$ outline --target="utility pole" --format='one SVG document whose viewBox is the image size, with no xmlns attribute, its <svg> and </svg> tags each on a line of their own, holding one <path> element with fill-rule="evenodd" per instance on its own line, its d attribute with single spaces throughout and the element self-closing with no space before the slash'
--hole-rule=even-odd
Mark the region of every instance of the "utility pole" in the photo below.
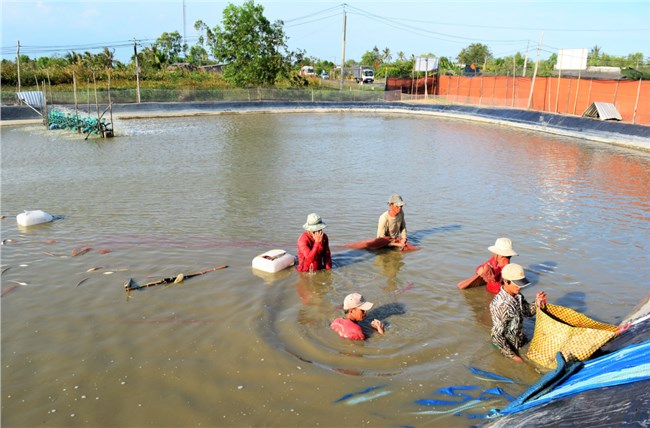
<svg viewBox="0 0 650 428">
<path fill-rule="evenodd" d="M 140 71 L 139 66 L 138 56 L 137 49 L 137 43 L 135 37 L 134 40 L 134 54 L 135 58 L 136 76 L 136 102 L 139 104 L 141 101 L 140 93 L 139 72 Z"/>
<path fill-rule="evenodd" d="M 186 35 L 186 11 L 185 0 L 183 0 L 183 50 L 185 55 L 187 54 L 186 51 L 187 42 Z"/>
<path fill-rule="evenodd" d="M 345 2 L 343 5 L 343 27 L 342 50 L 342 58 L 341 67 L 340 86 L 340 90 L 343 90 L 344 76 L 345 53 L 346 37 L 346 19 Z"/>
<path fill-rule="evenodd" d="M 538 69 L 540 53 L 542 41 L 543 41 L 544 33 L 542 32 L 539 44 L 538 43 L 537 53 L 537 57 L 535 65 L 532 79 L 530 92 L 528 101 L 527 105 L 527 109 L 530 109 L 534 90 L 535 81 Z"/>
<path fill-rule="evenodd" d="M 526 75 L 526 70 L 528 58 L 529 42 L 528 40 L 527 45 L 527 46 L 525 58 L 523 70 L 522 77 L 525 77 Z"/>
<path fill-rule="evenodd" d="M 17 61 L 17 70 L 18 88 L 18 92 L 22 91 L 21 90 L 21 86 L 20 69 L 20 42 L 18 39 L 17 44 L 17 49 L 16 53 Z"/>
</svg>

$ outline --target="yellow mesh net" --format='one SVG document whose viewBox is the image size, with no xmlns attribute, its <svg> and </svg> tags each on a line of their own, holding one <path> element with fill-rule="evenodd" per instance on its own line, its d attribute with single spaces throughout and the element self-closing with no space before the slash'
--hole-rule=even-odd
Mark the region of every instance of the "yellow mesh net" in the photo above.
<svg viewBox="0 0 650 428">
<path fill-rule="evenodd" d="M 544 308 L 537 311 L 533 338 L 527 353 L 528 358 L 545 368 L 552 369 L 556 368 L 556 360 L 555 355 L 560 351 L 568 362 L 586 360 L 598 349 L 617 334 L 618 327 L 595 321 L 580 313 L 562 306 L 547 304 Z"/>
</svg>

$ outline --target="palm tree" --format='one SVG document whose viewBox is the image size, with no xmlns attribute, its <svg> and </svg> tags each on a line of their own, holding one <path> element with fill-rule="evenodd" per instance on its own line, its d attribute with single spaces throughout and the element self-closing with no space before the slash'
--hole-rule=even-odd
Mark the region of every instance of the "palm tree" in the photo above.
<svg viewBox="0 0 650 428">
<path fill-rule="evenodd" d="M 601 48 L 599 46 L 595 45 L 590 52 L 588 56 L 590 65 L 597 65 L 600 55 Z"/>
<path fill-rule="evenodd" d="M 114 50 L 111 50 L 107 47 L 105 47 L 101 53 L 97 54 L 97 59 L 100 64 L 106 68 L 113 68 L 114 56 Z"/>
<path fill-rule="evenodd" d="M 82 62 L 82 55 L 74 51 L 69 51 L 64 57 L 67 62 L 72 65 L 77 64 Z"/>
<path fill-rule="evenodd" d="M 382 58 L 383 62 L 390 62 L 390 61 L 392 58 L 390 51 L 390 50 L 387 46 L 382 52 Z"/>
</svg>

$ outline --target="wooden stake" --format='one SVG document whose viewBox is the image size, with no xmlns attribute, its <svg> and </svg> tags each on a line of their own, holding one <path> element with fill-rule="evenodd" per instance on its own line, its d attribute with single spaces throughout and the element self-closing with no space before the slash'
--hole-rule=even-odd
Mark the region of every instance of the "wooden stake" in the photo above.
<svg viewBox="0 0 650 428">
<path fill-rule="evenodd" d="M 75 107 L 75 127 L 78 133 L 80 133 L 80 130 L 78 122 L 78 111 L 77 90 L 77 84 L 76 75 L 77 74 L 73 73 L 73 91 Z"/>
<path fill-rule="evenodd" d="M 108 99 L 110 110 L 110 117 L 111 133 L 111 137 L 114 136 L 114 128 L 112 112 L 112 108 L 111 91 L 110 93 L 111 85 L 111 74 L 109 69 L 108 74 Z"/>
<path fill-rule="evenodd" d="M 642 79 L 640 77 L 639 81 L 636 98 L 634 110 L 633 119 L 632 123 L 635 124 L 636 117 L 638 106 L 640 92 Z"/>
</svg>

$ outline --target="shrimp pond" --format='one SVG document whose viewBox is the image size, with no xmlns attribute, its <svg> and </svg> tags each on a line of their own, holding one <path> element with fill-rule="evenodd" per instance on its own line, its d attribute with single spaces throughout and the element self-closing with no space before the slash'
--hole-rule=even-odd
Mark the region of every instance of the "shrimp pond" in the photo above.
<svg viewBox="0 0 650 428">
<path fill-rule="evenodd" d="M 487 248 L 499 237 L 509 237 L 533 285 L 522 293 L 532 302 L 537 291 L 546 290 L 549 302 L 570 307 L 600 321 L 617 325 L 650 290 L 650 152 L 460 120 L 373 112 L 257 113 L 186 117 L 156 117 L 116 121 L 116 138 L 88 140 L 69 131 L 48 131 L 41 125 L 1 127 L 2 205 L 2 426 L 102 427 L 277 426 L 471 426 L 485 421 L 474 417 L 502 407 L 541 377 L 535 366 L 507 361 L 490 343 L 489 293 L 482 289 L 458 290 L 455 285 L 491 256 Z M 251 270 L 253 257 L 277 247 L 296 255 L 296 241 L 310 212 L 320 213 L 327 227 L 334 267 L 331 271 L 301 274 L 291 268 L 272 275 Z M 392 193 L 402 194 L 410 242 L 422 248 L 413 252 L 351 250 L 345 244 L 374 237 L 378 219 Z M 375 305 L 368 317 L 385 321 L 386 335 L 372 335 L 365 341 L 345 341 L 328 328 L 331 321 L 342 314 L 343 297 L 357 290 Z M 123 285 L 131 279 L 140 284 L 183 273 L 189 274 L 224 265 L 229 267 L 182 281 L 126 293 Z M 22 229 L 15 216 L 25 210 L 43 210 L 57 217 L 53 222 Z M 524 327 L 530 338 L 535 321 L 528 319 Z M 473 399 L 464 401 L 450 387 Z"/>
</svg>

